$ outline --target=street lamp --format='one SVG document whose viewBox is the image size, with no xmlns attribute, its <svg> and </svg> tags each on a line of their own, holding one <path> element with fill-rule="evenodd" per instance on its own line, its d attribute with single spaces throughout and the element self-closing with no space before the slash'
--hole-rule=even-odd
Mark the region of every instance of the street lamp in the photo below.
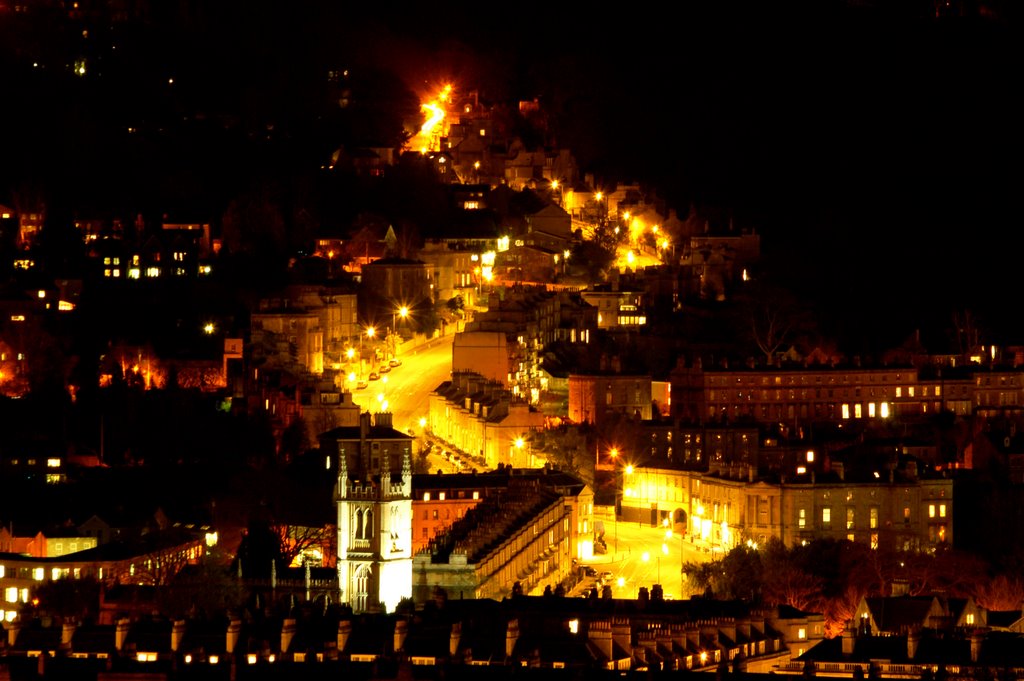
<svg viewBox="0 0 1024 681">
<path fill-rule="evenodd" d="M 396 315 L 403 320 L 407 318 L 409 314 L 409 309 L 407 306 L 403 305 L 392 312 L 392 324 L 391 328 L 392 344 L 392 357 L 397 358 L 397 334 Z"/>
<path fill-rule="evenodd" d="M 616 473 L 615 478 L 619 478 L 613 480 L 615 487 L 614 491 L 615 495 L 613 509 L 614 537 L 614 552 L 617 556 L 617 521 L 619 513 L 619 508 L 621 503 L 620 494 L 621 479 L 618 472 L 618 463 L 617 461 L 619 453 L 617 448 L 613 447 L 609 452 L 609 455 L 612 460 L 613 469 Z"/>
<path fill-rule="evenodd" d="M 365 333 L 369 343 L 371 343 L 370 348 L 371 356 L 373 352 L 372 339 L 374 338 L 376 330 L 373 326 L 368 326 L 365 331 Z M 363 353 L 362 342 L 363 336 L 360 334 L 360 376 L 362 376 Z M 373 363 L 371 359 L 371 366 Z"/>
</svg>

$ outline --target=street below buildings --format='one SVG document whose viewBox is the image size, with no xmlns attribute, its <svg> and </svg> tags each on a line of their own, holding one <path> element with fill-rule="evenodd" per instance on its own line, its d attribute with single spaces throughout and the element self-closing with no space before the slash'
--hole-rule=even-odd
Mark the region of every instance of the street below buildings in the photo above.
<svg viewBox="0 0 1024 681">
<path fill-rule="evenodd" d="M 685 577 L 681 571 L 682 565 L 688 562 L 707 562 L 714 556 L 695 546 L 678 533 L 663 527 L 653 527 L 635 522 L 604 520 L 604 526 L 607 554 L 597 554 L 590 560 L 581 561 L 583 565 L 591 566 L 599 575 L 606 574 L 601 583 L 611 585 L 613 598 L 636 598 L 641 587 L 647 587 L 648 591 L 656 584 L 661 583 L 665 599 L 678 599 L 690 595 L 685 583 Z"/>
<path fill-rule="evenodd" d="M 388 411 L 393 414 L 393 427 L 397 430 L 420 437 L 424 431 L 419 420 L 427 416 L 429 394 L 443 382 L 451 378 L 453 335 L 447 335 L 416 348 L 399 353 L 400 364 L 369 383 L 367 387 L 353 391 L 353 401 L 364 410 L 373 413 Z"/>
</svg>

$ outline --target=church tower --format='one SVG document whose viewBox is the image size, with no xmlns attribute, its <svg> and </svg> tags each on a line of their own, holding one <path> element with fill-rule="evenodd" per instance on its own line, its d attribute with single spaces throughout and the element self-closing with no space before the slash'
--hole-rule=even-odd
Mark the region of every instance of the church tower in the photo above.
<svg viewBox="0 0 1024 681">
<path fill-rule="evenodd" d="M 336 455 L 338 476 L 335 490 L 338 534 L 337 566 L 341 601 L 349 604 L 356 613 L 384 609 L 393 612 L 401 599 L 412 596 L 412 437 L 393 429 L 391 413 L 365 414 L 360 414 L 359 425 L 338 427 L 320 435 L 321 450 Z"/>
</svg>

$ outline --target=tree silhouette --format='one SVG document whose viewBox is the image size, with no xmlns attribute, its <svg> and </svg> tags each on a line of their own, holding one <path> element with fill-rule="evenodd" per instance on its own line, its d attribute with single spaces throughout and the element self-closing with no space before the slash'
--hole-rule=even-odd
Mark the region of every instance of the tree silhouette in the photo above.
<svg viewBox="0 0 1024 681">
<path fill-rule="evenodd" d="M 814 326 L 809 309 L 788 290 L 767 281 L 753 281 L 746 284 L 735 297 L 734 319 L 738 335 L 754 345 L 760 351 L 768 365 L 773 364 L 777 354 L 801 335 L 809 332 Z"/>
</svg>

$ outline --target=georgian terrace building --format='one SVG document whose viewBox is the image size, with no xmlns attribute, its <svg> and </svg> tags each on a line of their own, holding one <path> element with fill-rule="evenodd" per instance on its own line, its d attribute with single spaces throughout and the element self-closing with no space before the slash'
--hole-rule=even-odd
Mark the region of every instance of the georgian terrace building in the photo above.
<svg viewBox="0 0 1024 681">
<path fill-rule="evenodd" d="M 947 410 L 959 415 L 1009 408 L 1018 409 L 1024 404 L 1024 376 L 1020 368 L 994 369 L 978 367 L 941 368 L 931 367 L 833 367 L 825 366 L 704 368 L 698 362 L 690 366 L 679 365 L 670 372 L 672 415 L 695 420 L 750 420 L 766 423 L 795 423 L 923 416 Z"/>
<path fill-rule="evenodd" d="M 832 461 L 828 471 L 810 469 L 788 476 L 759 477 L 752 466 L 741 464 L 712 464 L 708 472 L 679 469 L 667 462 L 629 467 L 620 473 L 622 519 L 665 524 L 694 543 L 709 549 L 725 551 L 747 542 L 762 543 L 775 537 L 790 546 L 819 538 L 846 539 L 867 544 L 871 547 L 904 550 L 928 550 L 953 541 L 953 480 L 943 475 L 920 476 L 915 460 L 907 460 L 901 468 L 893 464 L 847 472 L 839 461 Z"/>
</svg>

